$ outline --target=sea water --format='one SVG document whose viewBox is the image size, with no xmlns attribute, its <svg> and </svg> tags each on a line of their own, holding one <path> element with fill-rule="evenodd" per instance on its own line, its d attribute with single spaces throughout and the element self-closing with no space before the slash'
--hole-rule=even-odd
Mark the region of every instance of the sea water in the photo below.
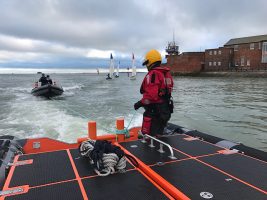
<svg viewBox="0 0 267 200">
<path fill-rule="evenodd" d="M 39 79 L 40 75 L 36 74 L 0 74 L 0 135 L 13 135 L 20 138 L 31 137 L 50 137 L 68 142 L 75 142 L 77 137 L 85 137 L 87 134 L 87 122 L 94 119 L 97 123 L 98 134 L 105 134 L 115 131 L 115 121 L 117 117 L 125 117 L 125 126 L 129 127 L 140 126 L 142 122 L 142 114 L 144 110 L 141 108 L 136 112 L 133 108 L 134 103 L 141 99 L 140 86 L 146 73 L 138 73 L 136 80 L 130 80 L 126 73 L 122 73 L 119 78 L 115 78 L 112 80 L 106 80 L 105 74 L 88 74 L 84 73 L 66 74 L 50 74 L 51 78 L 63 87 L 64 91 L 63 95 L 52 99 L 48 99 L 34 96 L 30 93 L 34 82 Z M 267 79 L 261 78 L 235 78 L 231 77 L 227 78 L 209 77 L 174 77 L 175 86 L 173 94 L 175 108 L 170 122 L 190 129 L 194 129 L 222 138 L 245 144 L 252 147 L 267 151 Z"/>
</svg>

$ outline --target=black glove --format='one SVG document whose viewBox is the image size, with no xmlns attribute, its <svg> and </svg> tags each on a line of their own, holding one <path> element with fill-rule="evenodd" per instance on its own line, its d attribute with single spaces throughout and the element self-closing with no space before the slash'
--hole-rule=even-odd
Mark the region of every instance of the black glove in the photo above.
<svg viewBox="0 0 267 200">
<path fill-rule="evenodd" d="M 141 103 L 143 102 L 139 101 L 134 104 L 134 109 L 137 110 L 144 105 Z"/>
</svg>

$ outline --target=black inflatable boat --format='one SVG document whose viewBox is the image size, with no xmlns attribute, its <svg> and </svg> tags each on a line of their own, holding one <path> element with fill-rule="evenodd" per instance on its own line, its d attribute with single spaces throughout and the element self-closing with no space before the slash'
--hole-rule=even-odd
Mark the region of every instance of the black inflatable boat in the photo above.
<svg viewBox="0 0 267 200">
<path fill-rule="evenodd" d="M 64 91 L 62 87 L 56 85 L 46 84 L 48 85 L 39 86 L 41 87 L 36 87 L 32 89 L 31 94 L 33 94 L 35 96 L 53 97 L 56 96 L 61 95 Z"/>
</svg>

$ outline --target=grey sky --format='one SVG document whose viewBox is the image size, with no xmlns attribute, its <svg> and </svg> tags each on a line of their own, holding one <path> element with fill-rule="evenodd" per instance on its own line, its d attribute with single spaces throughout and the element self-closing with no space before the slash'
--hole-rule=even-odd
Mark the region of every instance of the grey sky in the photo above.
<svg viewBox="0 0 267 200">
<path fill-rule="evenodd" d="M 77 65 L 96 60 L 109 57 L 110 52 L 114 53 L 114 58 L 131 59 L 131 52 L 135 52 L 137 59 L 141 59 L 145 52 L 152 48 L 158 49 L 163 52 L 168 41 L 172 40 L 173 30 L 175 30 L 175 38 L 180 47 L 180 51 L 196 51 L 223 46 L 230 38 L 267 34 L 266 18 L 267 20 L 267 1 L 263 0 L 178 0 L 96 0 L 0 0 L 0 66 L 15 63 L 19 64 L 32 63 L 36 65 L 51 63 L 57 65 L 63 62 L 64 64 L 77 62 Z M 83 60 L 80 64 L 78 59 Z"/>
</svg>

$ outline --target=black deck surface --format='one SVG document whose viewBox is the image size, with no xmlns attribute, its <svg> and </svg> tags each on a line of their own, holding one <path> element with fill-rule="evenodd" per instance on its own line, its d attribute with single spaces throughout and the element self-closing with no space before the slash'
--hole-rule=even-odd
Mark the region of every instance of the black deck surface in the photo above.
<svg viewBox="0 0 267 200">
<path fill-rule="evenodd" d="M 159 153 L 155 149 L 151 149 L 148 144 L 144 144 L 139 141 L 124 143 L 121 144 L 124 147 L 143 162 L 149 165 L 150 164 L 152 169 L 176 187 L 187 196 L 193 199 L 203 199 L 200 195 L 201 192 L 209 192 L 213 194 L 213 199 L 267 199 L 266 185 L 267 183 L 267 163 L 239 154 L 224 155 L 217 152 L 223 149 L 216 146 L 200 140 L 195 140 L 189 141 L 185 140 L 186 135 L 175 135 L 171 136 L 166 136 L 159 138 L 161 140 L 171 145 L 177 153 L 174 154 L 179 153 L 179 159 L 186 158 L 183 153 L 187 154 L 189 159 L 168 162 L 168 158 L 164 157 L 165 158 L 158 157 Z M 166 161 L 163 165 L 155 165 L 159 159 Z M 203 156 L 202 158 L 194 159 L 195 156 Z M 138 148 L 130 147 L 137 144 Z M 202 159 L 206 164 L 201 163 Z"/>
<path fill-rule="evenodd" d="M 90 200 L 104 200 L 108 199 L 125 200 L 156 200 L 161 199 L 159 200 L 169 199 L 165 195 L 147 180 L 142 174 L 135 170 L 132 170 L 122 174 L 111 175 L 107 177 L 96 177 L 83 179 L 83 184 L 87 193 L 87 195 Z"/>
<path fill-rule="evenodd" d="M 82 157 L 77 149 L 72 149 L 71 152 L 71 154 L 75 163 L 76 167 L 78 171 L 79 175 L 81 178 L 89 176 L 96 175 L 96 174 L 92 166 L 87 158 Z M 135 168 L 127 162 L 126 170 Z"/>
<path fill-rule="evenodd" d="M 169 144 L 173 147 L 184 152 L 185 153 L 190 155 L 191 156 L 198 156 L 210 154 L 215 153 L 220 150 L 222 150 L 222 148 L 207 143 L 200 140 L 194 140 L 190 141 L 183 139 L 189 137 L 185 135 L 172 135 L 174 136 L 163 137 L 159 139 Z"/>
<path fill-rule="evenodd" d="M 157 151 L 159 147 L 158 143 L 154 143 L 155 148 L 150 148 L 148 143 L 144 144 L 140 140 L 120 144 L 139 159 L 149 166 L 162 177 L 190 198 L 195 199 L 203 199 L 200 195 L 201 192 L 208 192 L 214 195 L 212 199 L 233 200 L 251 200 L 267 200 L 267 163 L 239 154 L 224 155 L 217 153 L 221 148 L 199 140 L 188 141 L 184 140 L 185 134 L 159 138 L 172 146 L 177 159 L 173 160 L 167 156 L 171 155 L 165 146 L 163 155 Z M 154 200 L 161 199 L 168 199 L 163 192 L 154 185 L 129 163 L 125 173 L 118 173 L 104 177 L 96 176 L 95 172 L 86 159 L 82 159 L 76 149 L 72 149 L 70 159 L 66 150 L 47 153 L 27 155 L 20 156 L 18 160 L 24 160 L 33 159 L 33 163 L 28 165 L 16 166 L 8 188 L 25 185 L 29 185 L 29 193 L 6 197 L 7 200 L 27 200 L 64 199 L 69 200 L 73 199 L 78 200 L 83 199 L 82 192 L 84 187 L 88 199 L 112 199 L 121 200 L 128 199 L 132 200 L 137 199 L 150 199 Z M 78 180 L 83 185 L 82 187 L 78 184 Z M 70 164 L 72 159 L 75 165 Z M 156 165 L 162 162 L 161 165 Z"/>
<path fill-rule="evenodd" d="M 245 156 L 239 154 L 223 155 L 219 154 L 221 155 L 215 155 L 199 159 L 203 161 L 212 165 L 238 178 L 264 190 L 267 190 L 267 163 Z"/>
<path fill-rule="evenodd" d="M 149 165 L 155 164 L 161 162 L 165 162 L 172 161 L 171 157 L 170 159 L 169 157 L 170 153 L 168 149 L 165 146 L 164 149 L 165 153 L 159 153 L 158 151 L 159 147 L 158 143 L 154 143 L 155 147 L 154 148 L 148 147 L 149 143 L 142 143 L 141 140 L 136 141 L 121 143 L 119 144 L 121 145 L 146 164 Z M 174 152 L 174 154 L 177 159 L 177 160 L 186 158 L 188 157 L 178 152 Z"/>
<path fill-rule="evenodd" d="M 68 182 L 41 187 L 33 188 L 28 191 L 28 193 L 7 197 L 4 199 L 9 200 L 83 200 L 82 194 L 81 192 L 77 181 L 70 181 L 72 182 Z"/>
<path fill-rule="evenodd" d="M 187 160 L 179 162 L 171 163 L 161 166 L 154 166 L 151 168 L 158 173 L 190 198 L 195 199 L 202 199 L 199 194 L 202 192 L 208 192 L 213 195 L 213 199 L 232 200 L 239 200 L 243 199 L 252 200 L 266 200 L 267 196 L 244 184 L 235 180 L 227 181 L 229 177 L 225 175 L 194 160 Z"/>
<path fill-rule="evenodd" d="M 40 185 L 56 182 L 67 180 L 75 179 L 75 175 L 72 168 L 68 155 L 66 151 L 56 151 L 56 152 L 37 154 L 28 155 L 24 155 L 19 157 L 19 161 L 24 160 L 33 159 L 33 163 L 28 165 L 16 166 L 13 177 L 12 178 L 9 187 L 13 187 L 23 185 L 35 186 Z"/>
<path fill-rule="evenodd" d="M 16 166 L 10 183 L 8 187 L 17 187 L 25 185 L 29 185 L 29 191 L 24 194 L 20 194 L 7 197 L 4 199 L 11 200 L 78 200 L 83 199 L 82 192 L 77 180 L 81 179 L 84 187 L 89 199 L 103 199 L 103 197 L 110 199 L 158 199 L 168 199 L 165 194 L 154 185 L 144 176 L 131 165 L 128 163 L 126 173 L 118 173 L 104 177 L 97 176 L 93 169 L 88 162 L 88 161 L 81 158 L 77 149 L 72 149 L 70 152 L 79 176 L 77 178 L 66 150 L 46 153 L 27 155 L 23 155 L 19 157 L 19 161 L 24 160 L 33 159 L 33 163 L 20 166 Z"/>
</svg>

